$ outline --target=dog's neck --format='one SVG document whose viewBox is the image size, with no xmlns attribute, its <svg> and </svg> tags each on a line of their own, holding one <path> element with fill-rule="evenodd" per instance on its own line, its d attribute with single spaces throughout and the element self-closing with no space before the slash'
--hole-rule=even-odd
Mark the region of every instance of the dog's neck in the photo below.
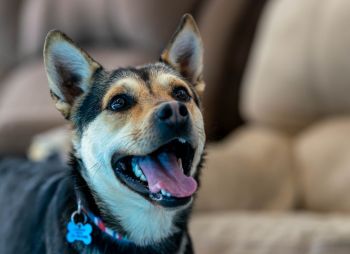
<svg viewBox="0 0 350 254">
<path fill-rule="evenodd" d="M 145 246 L 138 246 L 137 244 L 130 242 L 126 244 L 117 241 L 117 240 L 110 237 L 104 232 L 100 230 L 97 226 L 93 225 L 92 240 L 92 245 L 86 246 L 80 243 L 72 245 L 80 253 L 105 253 L 106 248 L 110 250 L 108 253 L 134 253 L 135 250 L 138 253 L 192 253 L 190 239 L 187 230 L 187 223 L 190 210 L 189 208 L 179 215 L 175 223 L 178 230 L 168 237 L 157 243 Z M 74 179 L 75 197 L 74 201 L 76 204 L 72 204 L 68 207 L 73 207 L 72 213 L 75 209 L 79 198 L 84 206 L 95 215 L 101 218 L 107 226 L 115 230 L 122 235 L 127 236 L 127 233 L 121 225 L 121 223 L 115 218 L 105 213 L 108 211 L 101 211 L 100 207 L 96 204 L 103 204 L 103 201 L 98 199 L 93 193 L 82 175 L 84 165 L 79 159 L 72 157 L 71 163 L 73 179 Z M 66 219 L 68 222 L 69 218 Z"/>
</svg>

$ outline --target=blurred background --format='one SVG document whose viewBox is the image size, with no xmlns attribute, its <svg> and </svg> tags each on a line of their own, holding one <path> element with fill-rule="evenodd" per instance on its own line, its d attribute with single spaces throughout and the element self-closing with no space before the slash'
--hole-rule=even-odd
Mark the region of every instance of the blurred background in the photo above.
<svg viewBox="0 0 350 254">
<path fill-rule="evenodd" d="M 66 123 L 51 102 L 42 60 L 42 49 L 45 35 L 50 29 L 57 28 L 66 33 L 108 69 L 155 61 L 175 30 L 183 13 L 191 13 L 197 21 L 203 38 L 205 49 L 204 76 L 208 87 L 203 102 L 207 134 L 209 140 L 207 161 L 202 176 L 202 185 L 190 227 L 197 253 L 227 253 L 242 254 L 269 253 L 298 254 L 302 253 L 319 254 L 350 253 L 350 0 L 177 0 L 0 0 L 0 156 L 26 156 L 34 160 L 43 160 L 53 152 L 61 152 L 69 149 L 69 131 Z"/>
</svg>

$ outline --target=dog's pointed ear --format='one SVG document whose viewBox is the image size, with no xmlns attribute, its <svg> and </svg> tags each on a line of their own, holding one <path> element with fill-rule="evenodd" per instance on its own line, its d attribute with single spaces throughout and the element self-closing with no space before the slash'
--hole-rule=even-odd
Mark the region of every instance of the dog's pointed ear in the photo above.
<svg viewBox="0 0 350 254">
<path fill-rule="evenodd" d="M 54 30 L 49 32 L 45 40 L 44 53 L 44 61 L 51 95 L 55 102 L 57 109 L 63 114 L 65 118 L 69 118 L 72 106 L 78 97 L 88 90 L 92 76 L 98 68 L 102 66 L 95 61 L 84 51 L 74 44 L 74 42 L 64 34 L 56 30 Z"/>
<path fill-rule="evenodd" d="M 189 14 L 185 14 L 182 18 L 178 27 L 166 49 L 162 52 L 161 57 L 161 61 L 165 62 L 174 68 L 190 82 L 194 85 L 197 91 L 201 93 L 204 91 L 204 83 L 202 79 L 203 63 L 203 47 L 202 40 L 200 35 L 199 30 L 193 17 Z"/>
</svg>

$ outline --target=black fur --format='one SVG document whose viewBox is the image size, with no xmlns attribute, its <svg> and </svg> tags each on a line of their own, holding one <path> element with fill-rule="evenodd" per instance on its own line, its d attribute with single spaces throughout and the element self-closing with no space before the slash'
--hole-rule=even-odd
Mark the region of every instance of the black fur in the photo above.
<svg viewBox="0 0 350 254">
<path fill-rule="evenodd" d="M 100 217 L 101 213 L 95 202 L 104 203 L 88 187 L 82 176 L 85 170 L 82 162 L 72 156 L 70 167 L 63 164 L 56 158 L 40 163 L 36 163 L 24 160 L 4 160 L 0 164 L 0 254 L 6 254 L 19 253 L 23 254 L 62 253 L 97 253 L 137 253 L 168 254 L 178 252 L 183 234 L 187 238 L 186 253 L 193 253 L 191 241 L 188 233 L 187 224 L 191 210 L 191 206 L 175 217 L 175 225 L 182 230 L 156 245 L 141 248 L 133 244 L 123 245 L 110 238 L 93 225 L 93 241 L 90 246 L 86 246 L 81 243 L 68 244 L 65 238 L 66 227 L 71 215 L 77 209 L 77 196 L 81 197 L 83 205 Z M 142 79 L 152 93 L 149 83 L 150 72 L 157 70 L 174 74 L 186 82 L 174 69 L 162 63 L 155 64 L 147 65 L 139 69 L 131 68 L 118 69 L 112 72 L 108 72 L 102 69 L 97 69 L 93 76 L 89 91 L 80 97 L 74 105 L 75 109 L 69 118 L 78 134 L 82 134 L 84 129 L 102 110 L 101 101 L 109 86 L 125 75 L 136 75 Z M 110 218 L 106 216 L 102 216 L 106 225 L 118 230 L 121 234 L 126 233 L 116 218 Z M 199 168 L 195 177 L 199 184 Z M 195 101 L 199 106 L 199 100 L 196 96 Z"/>
<path fill-rule="evenodd" d="M 22 160 L 5 160 L 0 163 L 0 236 L 0 254 L 7 254 L 19 253 L 23 254 L 64 253 L 90 253 L 94 250 L 98 253 L 135 253 L 164 254 L 177 253 L 183 234 L 187 236 L 186 254 L 193 253 L 191 241 L 187 229 L 187 222 L 191 209 L 187 210 L 176 219 L 177 226 L 181 228 L 181 232 L 170 237 L 157 245 L 140 248 L 133 244 L 123 245 L 108 237 L 93 225 L 93 243 L 87 247 L 81 243 L 70 244 L 65 240 L 66 226 L 70 219 L 70 216 L 77 206 L 77 195 L 82 198 L 84 205 L 98 215 L 100 211 L 97 207 L 92 194 L 81 175 L 80 163 L 75 159 L 71 162 L 72 167 L 64 166 L 56 157 L 44 162 L 38 163 Z M 111 221 L 107 220 L 104 222 L 108 225 Z"/>
</svg>

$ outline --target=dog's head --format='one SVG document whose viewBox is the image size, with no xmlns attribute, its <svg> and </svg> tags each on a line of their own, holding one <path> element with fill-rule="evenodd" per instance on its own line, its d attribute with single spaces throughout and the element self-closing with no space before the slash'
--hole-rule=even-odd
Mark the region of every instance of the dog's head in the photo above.
<svg viewBox="0 0 350 254">
<path fill-rule="evenodd" d="M 200 96 L 204 89 L 202 77 L 202 65 L 203 51 L 201 39 L 196 25 L 191 15 L 185 15 L 169 44 L 163 52 L 159 62 L 133 68 L 124 68 L 108 71 L 77 46 L 65 35 L 57 31 L 50 32 L 47 37 L 44 52 L 45 63 L 51 94 L 59 111 L 72 123 L 75 136 L 73 141 L 75 156 L 82 160 L 84 167 L 82 174 L 94 194 L 99 207 L 109 217 L 115 217 L 128 235 L 130 239 L 142 245 L 158 241 L 174 232 L 174 217 L 179 212 L 189 207 L 197 187 L 196 174 L 204 149 L 205 135 L 200 105 Z"/>
</svg>

